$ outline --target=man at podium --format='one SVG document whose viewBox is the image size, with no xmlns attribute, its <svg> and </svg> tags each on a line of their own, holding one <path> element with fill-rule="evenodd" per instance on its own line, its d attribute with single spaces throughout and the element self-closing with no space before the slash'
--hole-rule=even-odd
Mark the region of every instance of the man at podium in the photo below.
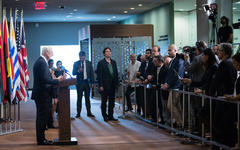
<svg viewBox="0 0 240 150">
<path fill-rule="evenodd" d="M 40 145 L 51 145 L 54 143 L 53 142 L 46 139 L 45 138 L 45 132 L 48 119 L 50 112 L 50 105 L 52 101 L 52 85 L 56 85 L 61 81 L 63 80 L 63 77 L 61 76 L 56 79 L 52 79 L 51 76 L 48 65 L 48 60 L 53 56 L 53 52 L 51 47 L 44 47 L 42 50 L 42 54 L 36 61 L 33 68 L 33 74 L 34 80 L 32 94 L 32 99 L 35 100 L 37 112 L 36 117 L 37 115 L 36 122 L 36 126 L 37 144 Z"/>
</svg>

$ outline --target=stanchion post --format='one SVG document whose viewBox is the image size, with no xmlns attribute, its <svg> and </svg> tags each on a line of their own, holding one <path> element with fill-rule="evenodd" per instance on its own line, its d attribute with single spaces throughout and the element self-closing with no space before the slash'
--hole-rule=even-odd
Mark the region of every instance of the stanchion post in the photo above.
<svg viewBox="0 0 240 150">
<path fill-rule="evenodd" d="M 237 146 L 239 149 L 240 145 L 240 105 L 238 102 L 237 106 L 237 110 L 238 116 L 237 114 L 238 118 L 238 125 L 237 123 L 238 127 L 238 142 Z"/>
<path fill-rule="evenodd" d="M 212 99 L 210 97 L 210 140 L 212 141 L 213 134 L 212 133 L 212 127 L 213 129 L 212 122 L 213 122 L 212 119 L 213 119 L 212 116 Z"/>
<path fill-rule="evenodd" d="M 183 130 L 184 130 L 185 120 L 185 94 L 183 93 L 182 92 L 183 96 L 183 111 L 182 116 L 183 120 L 182 125 Z M 184 87 L 186 86 L 183 86 L 183 91 L 186 91 L 184 90 L 185 88 Z"/>
<path fill-rule="evenodd" d="M 147 117 L 147 112 L 146 105 L 147 107 L 146 98 L 146 86 L 144 84 L 144 107 L 145 115 L 144 113 L 145 120 Z"/>
<path fill-rule="evenodd" d="M 188 94 L 188 128 L 190 134 L 191 132 L 191 107 L 190 94 Z"/>
<path fill-rule="evenodd" d="M 159 113 L 158 100 L 159 95 L 157 94 L 159 93 L 157 87 L 156 90 L 156 118 L 157 128 L 158 126 L 158 119 Z M 162 119 L 162 118 L 161 117 L 161 119 Z"/>
<path fill-rule="evenodd" d="M 125 117 L 125 84 L 122 84 L 123 89 L 122 87 L 123 99 L 123 107 L 122 105 L 123 109 L 123 117 Z"/>
<path fill-rule="evenodd" d="M 135 113 L 137 113 L 137 104 L 136 91 L 136 83 L 134 83 L 134 91 L 135 95 L 134 93 L 135 105 Z"/>
<path fill-rule="evenodd" d="M 204 138 L 205 134 L 205 128 L 203 120 L 202 122 L 202 138 Z M 205 99 L 203 95 L 202 97 L 202 109 L 204 107 L 204 103 Z M 204 142 L 201 143 L 204 144 Z"/>
<path fill-rule="evenodd" d="M 173 128 L 173 92 L 175 91 L 170 91 L 170 97 L 171 95 L 170 99 L 171 103 L 171 109 L 170 107 L 171 111 L 171 128 Z"/>
</svg>

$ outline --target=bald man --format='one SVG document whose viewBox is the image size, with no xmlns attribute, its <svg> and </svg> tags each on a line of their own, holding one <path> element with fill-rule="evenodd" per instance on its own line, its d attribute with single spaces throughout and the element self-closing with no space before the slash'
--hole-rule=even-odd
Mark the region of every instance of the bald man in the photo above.
<svg viewBox="0 0 240 150">
<path fill-rule="evenodd" d="M 174 44 L 173 44 L 169 46 L 168 51 L 169 57 L 173 58 L 172 59 L 169 65 L 166 77 L 165 82 L 162 86 L 162 89 L 165 90 L 169 89 L 174 90 L 180 89 L 181 83 L 179 79 L 179 78 L 183 78 L 184 74 L 184 60 L 180 58 L 178 54 L 177 53 L 177 46 Z M 170 92 L 169 96 L 168 101 L 168 108 L 170 112 L 171 108 L 171 104 L 172 104 L 173 110 L 173 117 L 175 120 L 176 125 L 179 126 L 182 124 L 182 115 L 180 103 L 180 99 L 179 98 L 180 96 L 178 92 L 172 92 L 172 95 Z M 174 101 L 171 103 L 171 98 Z"/>
<path fill-rule="evenodd" d="M 45 137 L 45 133 L 46 127 L 50 112 L 50 105 L 52 101 L 52 97 L 51 93 L 52 89 L 51 85 L 57 85 L 61 80 L 62 82 L 63 78 L 61 75 L 60 77 L 56 79 L 52 79 L 51 76 L 48 65 L 48 60 L 53 56 L 53 52 L 51 47 L 44 47 L 42 51 L 42 54 L 36 61 L 33 68 L 33 73 L 34 81 L 32 93 L 32 99 L 35 100 L 37 112 L 36 117 L 37 115 L 36 122 L 36 128 L 37 144 L 40 145 L 53 145 L 52 141 L 48 141 Z"/>
</svg>

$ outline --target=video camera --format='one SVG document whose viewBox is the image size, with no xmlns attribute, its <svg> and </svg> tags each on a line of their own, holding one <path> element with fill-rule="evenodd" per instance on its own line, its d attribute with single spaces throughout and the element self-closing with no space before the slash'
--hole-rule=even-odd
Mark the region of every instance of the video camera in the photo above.
<svg viewBox="0 0 240 150">
<path fill-rule="evenodd" d="M 240 27 L 240 19 L 238 19 L 238 22 L 233 24 L 232 25 L 234 29 L 239 29 Z"/>
<path fill-rule="evenodd" d="M 203 5 L 203 8 L 205 12 L 209 12 L 210 13 L 209 16 L 209 20 L 211 20 L 214 24 L 216 22 L 217 14 L 217 4 L 215 3 L 214 3 L 210 4 L 211 5 L 207 4 Z"/>
</svg>

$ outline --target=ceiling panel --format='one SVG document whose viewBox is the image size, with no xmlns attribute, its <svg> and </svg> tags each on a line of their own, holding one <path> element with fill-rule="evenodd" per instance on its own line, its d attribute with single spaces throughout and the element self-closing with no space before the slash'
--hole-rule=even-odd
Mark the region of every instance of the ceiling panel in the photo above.
<svg viewBox="0 0 240 150">
<path fill-rule="evenodd" d="M 163 4 L 172 1 L 170 0 L 45 0 L 47 6 L 45 10 L 34 10 L 34 0 L 3 0 L 3 7 L 6 7 L 8 11 L 10 8 L 16 8 L 24 10 L 24 20 L 27 22 L 75 22 L 108 21 L 114 21 L 112 22 L 120 21 L 129 17 L 136 14 L 141 13 Z M 64 9 L 60 9 L 59 6 L 64 6 Z M 138 4 L 142 4 L 144 6 L 139 7 Z M 126 15 L 124 11 L 129 11 Z M 131 10 L 132 6 L 136 9 Z M 78 11 L 74 11 L 75 8 Z M 41 0 L 39 1 L 45 1 Z"/>
</svg>

